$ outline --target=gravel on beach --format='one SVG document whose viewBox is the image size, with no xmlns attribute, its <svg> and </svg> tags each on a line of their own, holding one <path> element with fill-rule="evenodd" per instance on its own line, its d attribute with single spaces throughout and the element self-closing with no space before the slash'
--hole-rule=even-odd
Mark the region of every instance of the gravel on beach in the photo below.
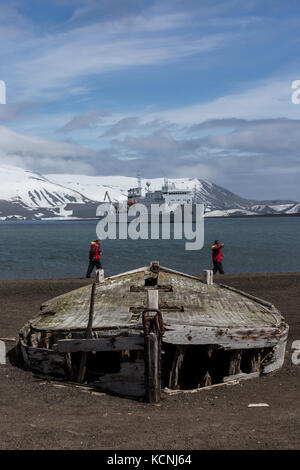
<svg viewBox="0 0 300 470">
<path fill-rule="evenodd" d="M 105 394 L 93 394 L 73 385 L 52 383 L 37 377 L 31 372 L 15 367 L 8 361 L 6 365 L 0 365 L 0 449 L 107 449 L 111 450 L 134 449 L 188 450 L 193 449 L 299 449 L 300 439 L 300 365 L 292 364 L 293 342 L 300 339 L 300 273 L 278 273 L 274 274 L 251 274 L 218 276 L 216 280 L 245 291 L 271 302 L 281 311 L 290 327 L 285 363 L 282 369 L 274 373 L 234 385 L 218 387 L 209 390 L 163 397 L 161 403 L 153 405 Z M 48 299 L 92 282 L 92 279 L 50 279 L 40 280 L 0 281 L 0 339 L 5 338 L 7 352 L 15 345 L 9 338 L 17 337 L 19 328 L 38 313 L 40 305 Z M 247 407 L 253 403 L 268 403 L 268 407 Z"/>
</svg>

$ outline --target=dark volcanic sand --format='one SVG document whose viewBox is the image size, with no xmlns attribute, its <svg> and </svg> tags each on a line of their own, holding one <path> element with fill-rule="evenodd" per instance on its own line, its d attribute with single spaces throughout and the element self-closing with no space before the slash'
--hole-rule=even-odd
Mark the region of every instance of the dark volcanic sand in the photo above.
<svg viewBox="0 0 300 470">
<path fill-rule="evenodd" d="M 152 405 L 107 395 L 99 396 L 84 392 L 73 386 L 58 388 L 37 378 L 30 372 L 25 372 L 9 364 L 0 366 L 0 449 L 188 449 L 299 449 L 300 422 L 300 367 L 291 363 L 291 343 L 300 337 L 300 273 L 286 274 L 224 276 L 221 281 L 272 302 L 281 310 L 290 326 L 290 333 L 284 367 L 278 372 L 232 386 L 225 386 L 192 394 L 183 394 L 171 397 L 164 397 L 159 405 Z M 60 280 L 0 281 L 0 338 L 16 336 L 19 328 L 38 311 L 40 304 L 47 299 L 85 284 L 90 281 L 76 279 Z M 270 408 L 248 408 L 248 403 L 268 403 Z M 13 343 L 6 341 L 7 349 L 12 347 Z"/>
</svg>

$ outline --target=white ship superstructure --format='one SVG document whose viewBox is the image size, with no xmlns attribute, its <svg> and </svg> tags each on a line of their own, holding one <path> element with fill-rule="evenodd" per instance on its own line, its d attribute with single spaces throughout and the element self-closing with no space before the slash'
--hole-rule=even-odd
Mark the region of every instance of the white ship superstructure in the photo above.
<svg viewBox="0 0 300 470">
<path fill-rule="evenodd" d="M 135 188 L 130 188 L 128 191 L 128 196 L 127 203 L 129 207 L 135 204 L 144 204 L 147 208 L 153 204 L 165 205 L 167 207 L 173 208 L 179 205 L 192 204 L 195 202 L 195 199 L 193 190 L 187 188 L 185 189 L 177 189 L 174 183 L 169 183 L 168 179 L 165 179 L 163 184 L 160 190 L 156 190 L 152 191 L 150 188 L 150 184 L 148 181 L 146 184 L 145 196 L 143 193 L 141 181 L 141 177 L 138 177 L 138 186 Z"/>
</svg>

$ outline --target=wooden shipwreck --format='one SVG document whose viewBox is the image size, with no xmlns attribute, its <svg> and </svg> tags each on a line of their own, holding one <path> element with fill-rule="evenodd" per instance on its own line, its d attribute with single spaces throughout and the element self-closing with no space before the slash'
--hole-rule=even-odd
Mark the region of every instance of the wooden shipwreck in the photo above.
<svg viewBox="0 0 300 470">
<path fill-rule="evenodd" d="M 159 262 L 153 262 L 148 266 L 108 278 L 99 283 L 83 287 L 52 299 L 43 304 L 39 315 L 24 326 L 20 332 L 19 349 L 25 365 L 36 372 L 77 382 L 88 382 L 98 389 L 122 395 L 143 398 L 150 402 L 158 401 L 162 390 L 189 390 L 227 382 L 235 378 L 248 378 L 276 370 L 283 365 L 288 331 L 288 327 L 279 311 L 272 304 L 225 285 L 205 282 L 196 277 L 159 266 Z"/>
</svg>

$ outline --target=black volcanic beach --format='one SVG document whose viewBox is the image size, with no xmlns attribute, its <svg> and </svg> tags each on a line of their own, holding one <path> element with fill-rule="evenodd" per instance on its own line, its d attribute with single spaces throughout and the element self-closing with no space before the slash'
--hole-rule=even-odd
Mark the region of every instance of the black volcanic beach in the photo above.
<svg viewBox="0 0 300 470">
<path fill-rule="evenodd" d="M 215 279 L 271 302 L 280 310 L 290 326 L 290 330 L 284 366 L 277 372 L 231 386 L 224 386 L 189 394 L 164 397 L 159 404 L 153 405 L 103 394 L 88 393 L 73 385 L 50 383 L 10 364 L 0 366 L 0 449 L 215 449 L 299 449 L 300 421 L 300 396 L 299 391 L 300 365 L 291 364 L 292 342 L 300 339 L 300 273 L 277 273 L 273 274 L 226 275 Z M 84 279 L 53 279 L 45 280 L 0 281 L 1 312 L 0 317 L 0 338 L 6 338 L 7 351 L 15 345 L 9 338 L 17 337 L 19 328 L 38 313 L 40 305 L 48 299 L 91 282 Z M 260 408 L 248 408 L 249 403 L 267 403 L 270 407 Z"/>
</svg>

